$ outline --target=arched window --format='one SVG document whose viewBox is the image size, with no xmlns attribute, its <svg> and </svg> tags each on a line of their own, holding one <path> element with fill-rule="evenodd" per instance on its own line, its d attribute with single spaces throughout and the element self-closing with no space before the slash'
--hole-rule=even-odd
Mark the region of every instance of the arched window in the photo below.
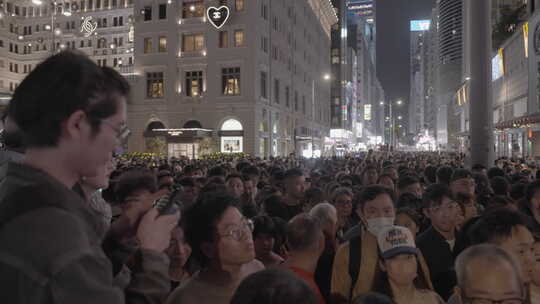
<svg viewBox="0 0 540 304">
<path fill-rule="evenodd" d="M 238 120 L 232 119 L 228 119 L 222 124 L 221 131 L 242 131 L 243 129 L 242 125 Z"/>
</svg>

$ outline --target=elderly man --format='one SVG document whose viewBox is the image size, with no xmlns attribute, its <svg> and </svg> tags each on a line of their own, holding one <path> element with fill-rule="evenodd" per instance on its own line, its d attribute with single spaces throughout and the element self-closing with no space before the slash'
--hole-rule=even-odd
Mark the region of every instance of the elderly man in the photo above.
<svg viewBox="0 0 540 304">
<path fill-rule="evenodd" d="M 458 284 L 457 292 L 456 296 L 449 301 L 449 303 L 461 303 L 465 304 L 472 303 L 525 303 L 526 293 L 523 281 L 521 277 L 518 263 L 504 250 L 497 246 L 485 244 L 474 246 L 461 253 L 456 262 L 456 268 Z"/>
</svg>

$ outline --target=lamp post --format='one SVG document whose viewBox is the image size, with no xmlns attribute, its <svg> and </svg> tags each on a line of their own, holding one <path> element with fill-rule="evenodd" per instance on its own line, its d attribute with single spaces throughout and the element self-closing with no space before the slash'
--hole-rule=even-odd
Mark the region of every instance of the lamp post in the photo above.
<svg viewBox="0 0 540 304">
<path fill-rule="evenodd" d="M 316 93 L 315 86 L 315 79 L 313 79 L 312 82 L 312 104 L 311 111 L 312 109 L 311 122 L 312 127 L 311 130 L 311 156 L 313 159 L 314 155 L 314 134 L 313 136 L 315 125 L 315 91 Z M 325 82 L 329 82 L 332 76 L 328 73 L 322 74 L 322 78 Z M 323 148 L 324 150 L 324 145 Z"/>
<path fill-rule="evenodd" d="M 404 102 L 400 99 L 396 100 L 398 101 L 392 101 L 388 102 L 389 110 L 389 116 L 385 118 L 385 121 L 389 121 L 389 146 L 393 149 L 395 145 L 396 137 L 395 135 L 396 117 L 394 117 L 393 110 L 394 102 L 397 106 L 401 106 Z M 384 107 L 387 104 L 383 102 L 380 102 L 380 105 Z M 398 116 L 398 120 L 402 120 L 402 116 Z"/>
</svg>

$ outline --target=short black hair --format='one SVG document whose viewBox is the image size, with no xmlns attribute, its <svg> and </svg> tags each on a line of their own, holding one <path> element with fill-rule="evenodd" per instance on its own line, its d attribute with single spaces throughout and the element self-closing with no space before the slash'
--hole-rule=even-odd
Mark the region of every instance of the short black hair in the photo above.
<svg viewBox="0 0 540 304">
<path fill-rule="evenodd" d="M 463 169 L 456 169 L 453 173 L 451 179 L 452 182 L 456 181 L 460 179 L 467 178 L 472 178 L 472 174 L 469 170 Z"/>
<path fill-rule="evenodd" d="M 394 192 L 386 187 L 379 185 L 371 185 L 365 187 L 359 192 L 357 196 L 353 198 L 353 210 L 357 210 L 359 207 L 363 211 L 364 205 L 365 207 L 366 202 L 374 200 L 378 196 L 383 194 L 387 194 L 391 199 L 394 204 L 395 200 Z"/>
<path fill-rule="evenodd" d="M 496 176 L 490 179 L 490 184 L 493 191 L 495 195 L 508 195 L 508 193 L 510 189 L 510 185 L 507 179 L 501 176 Z"/>
<path fill-rule="evenodd" d="M 528 223 L 525 217 L 518 212 L 507 209 L 497 209 L 482 216 L 470 229 L 468 235 L 473 245 L 485 243 L 493 243 L 497 244 L 501 241 L 511 236 L 513 229 L 519 226 L 523 226 L 527 227 Z"/>
<path fill-rule="evenodd" d="M 277 228 L 275 222 L 270 216 L 262 215 L 254 218 L 253 219 L 254 226 L 253 235 L 253 239 L 257 238 L 260 234 L 266 234 L 275 237 L 278 232 L 277 233 Z"/>
<path fill-rule="evenodd" d="M 230 174 L 226 177 L 225 181 L 228 182 L 230 179 L 237 178 L 243 181 L 243 177 L 241 175 L 237 174 Z"/>
<path fill-rule="evenodd" d="M 293 168 L 288 170 L 284 173 L 283 180 L 284 180 L 295 177 L 300 177 L 304 176 L 304 173 L 299 169 L 297 168 Z"/>
<path fill-rule="evenodd" d="M 505 177 L 506 174 L 505 174 L 504 170 L 498 167 L 493 167 L 488 170 L 487 175 L 490 180 L 495 177 L 499 176 L 501 177 Z"/>
<path fill-rule="evenodd" d="M 515 200 L 518 201 L 525 197 L 527 184 L 523 183 L 515 183 L 517 184 L 513 184 L 510 189 L 510 197 Z"/>
<path fill-rule="evenodd" d="M 443 167 L 438 168 L 436 173 L 438 180 L 439 183 L 448 184 L 449 184 L 453 173 L 453 169 L 451 167 L 447 166 L 443 166 Z"/>
<path fill-rule="evenodd" d="M 195 187 L 196 185 L 194 179 L 190 177 L 184 177 L 178 181 L 178 184 L 184 187 Z"/>
<path fill-rule="evenodd" d="M 186 220 L 186 227 L 185 234 L 189 243 L 192 247 L 194 258 L 204 266 L 208 263 L 209 259 L 202 251 L 201 247 L 204 242 L 211 242 L 215 240 L 216 227 L 217 223 L 223 216 L 227 209 L 232 208 L 238 208 L 239 203 L 234 197 L 224 192 L 211 192 L 201 197 L 192 207 L 188 209 L 185 216 Z"/>
<path fill-rule="evenodd" d="M 410 208 L 416 210 L 420 210 L 422 207 L 422 199 L 411 193 L 402 193 L 397 200 L 396 208 Z"/>
<path fill-rule="evenodd" d="M 318 303 L 315 293 L 312 290 L 304 281 L 293 274 L 292 272 L 277 268 L 270 268 L 252 274 L 242 281 L 231 300 L 230 304 L 287 304 L 291 303 L 300 304 L 314 304 Z"/>
<path fill-rule="evenodd" d="M 245 176 L 255 176 L 260 177 L 260 171 L 257 167 L 253 166 L 250 165 L 242 169 L 241 173 Z"/>
<path fill-rule="evenodd" d="M 474 165 L 473 165 L 471 169 L 473 170 L 471 171 L 481 171 L 487 169 L 484 165 L 480 164 L 476 164 Z"/>
<path fill-rule="evenodd" d="M 424 193 L 423 198 L 423 208 L 429 208 L 433 206 L 433 205 L 437 205 L 441 204 L 444 197 L 452 199 L 452 194 L 449 188 L 446 184 L 433 184 L 428 187 Z"/>
<path fill-rule="evenodd" d="M 399 178 L 397 183 L 397 187 L 400 191 L 401 190 L 411 185 L 415 184 L 420 183 L 419 179 L 418 179 L 415 177 L 410 175 L 406 175 L 404 176 Z"/>
<path fill-rule="evenodd" d="M 524 199 L 520 200 L 519 203 L 519 210 L 530 217 L 533 217 L 532 206 L 531 200 L 532 200 L 534 196 L 537 191 L 540 191 L 540 180 L 535 180 L 526 186 L 525 191 L 525 195 Z"/>
<path fill-rule="evenodd" d="M 37 66 L 20 84 L 15 91 L 9 107 L 9 115 L 23 132 L 25 145 L 29 147 L 45 147 L 56 146 L 61 135 L 61 124 L 76 111 L 83 111 L 86 115 L 94 135 L 99 132 L 101 121 L 116 114 L 118 106 L 118 97 L 129 97 L 129 84 L 117 71 L 108 67 L 100 67 L 87 56 L 77 51 L 64 51 L 48 58 Z"/>
<path fill-rule="evenodd" d="M 221 166 L 216 166 L 212 168 L 208 171 L 208 175 L 209 179 L 210 177 L 219 176 L 226 177 L 227 173 L 227 171 Z"/>
<path fill-rule="evenodd" d="M 117 202 L 121 204 L 134 192 L 142 189 L 147 190 L 151 193 L 157 192 L 157 184 L 156 177 L 149 170 L 143 169 L 132 169 L 121 174 L 115 186 L 115 195 Z"/>
<path fill-rule="evenodd" d="M 424 175 L 429 183 L 436 183 L 437 177 L 437 168 L 433 166 L 429 165 L 431 166 L 427 166 L 424 170 Z"/>
</svg>

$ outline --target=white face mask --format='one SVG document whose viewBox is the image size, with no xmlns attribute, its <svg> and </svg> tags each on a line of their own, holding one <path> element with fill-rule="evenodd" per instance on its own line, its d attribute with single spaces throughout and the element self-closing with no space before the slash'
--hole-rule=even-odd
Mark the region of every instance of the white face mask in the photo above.
<svg viewBox="0 0 540 304">
<path fill-rule="evenodd" d="M 367 222 L 367 230 L 371 233 L 376 237 L 377 237 L 380 232 L 385 228 L 394 226 L 395 217 L 381 217 L 379 218 L 368 219 Z"/>
</svg>

